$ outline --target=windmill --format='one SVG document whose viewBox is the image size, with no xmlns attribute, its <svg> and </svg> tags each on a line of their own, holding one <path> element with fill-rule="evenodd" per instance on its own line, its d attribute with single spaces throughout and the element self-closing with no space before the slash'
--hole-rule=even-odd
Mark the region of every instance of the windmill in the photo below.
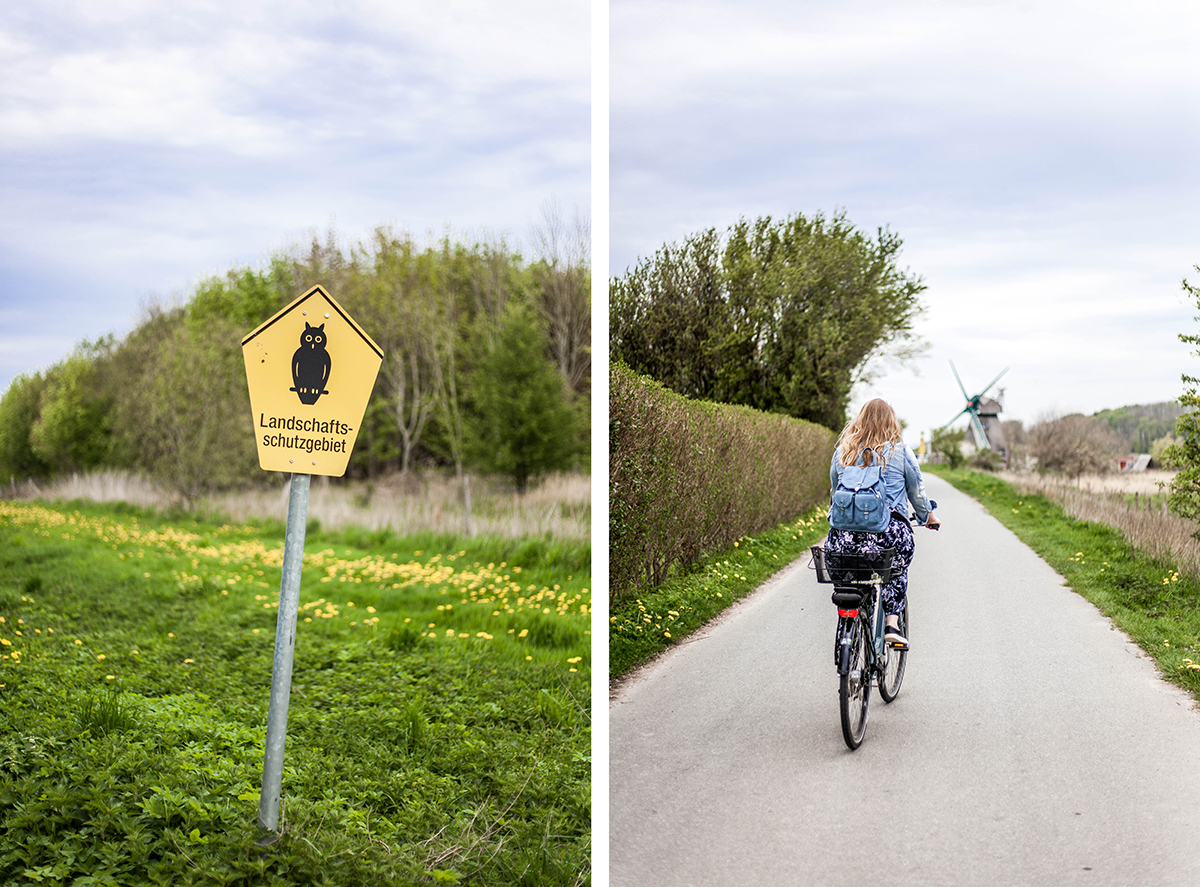
<svg viewBox="0 0 1200 887">
<path fill-rule="evenodd" d="M 998 400 L 984 396 L 1009 369 L 1005 368 L 978 394 L 969 397 L 951 360 L 950 365 L 966 403 L 965 407 L 941 428 L 946 428 L 964 414 L 969 416 L 971 432 L 978 448 L 995 450 L 1003 456 L 1007 449 L 998 415 L 1003 409 Z"/>
</svg>

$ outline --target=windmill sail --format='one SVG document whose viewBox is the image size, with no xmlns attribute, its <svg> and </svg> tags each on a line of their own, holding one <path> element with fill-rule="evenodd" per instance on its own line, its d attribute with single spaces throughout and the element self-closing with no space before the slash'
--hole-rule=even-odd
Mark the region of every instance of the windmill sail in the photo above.
<svg viewBox="0 0 1200 887">
<path fill-rule="evenodd" d="M 938 430 L 943 430 L 963 415 L 967 415 L 970 433 L 977 448 L 994 450 L 1005 456 L 1007 449 L 999 416 L 1002 406 L 998 399 L 984 396 L 1008 371 L 1008 367 L 1001 371 L 984 389 L 974 396 L 968 394 L 951 360 L 950 367 L 966 403 L 964 408 Z"/>
</svg>

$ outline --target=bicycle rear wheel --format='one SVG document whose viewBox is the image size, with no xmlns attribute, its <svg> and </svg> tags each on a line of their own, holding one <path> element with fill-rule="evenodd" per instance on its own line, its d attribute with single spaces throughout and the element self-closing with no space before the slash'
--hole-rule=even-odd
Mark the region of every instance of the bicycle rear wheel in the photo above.
<svg viewBox="0 0 1200 887">
<path fill-rule="evenodd" d="M 908 649 L 898 650 L 885 644 L 884 649 L 883 667 L 881 671 L 879 683 L 879 692 L 885 702 L 890 703 L 897 697 L 904 675 Z M 901 634 L 908 638 L 908 603 L 899 615 L 899 626 Z"/>
<path fill-rule="evenodd" d="M 845 742 L 851 750 L 857 749 L 861 743 L 865 733 L 870 697 L 871 674 L 868 666 L 867 639 L 862 620 L 856 619 L 849 625 L 850 639 L 840 671 L 839 701 L 842 731 Z"/>
</svg>

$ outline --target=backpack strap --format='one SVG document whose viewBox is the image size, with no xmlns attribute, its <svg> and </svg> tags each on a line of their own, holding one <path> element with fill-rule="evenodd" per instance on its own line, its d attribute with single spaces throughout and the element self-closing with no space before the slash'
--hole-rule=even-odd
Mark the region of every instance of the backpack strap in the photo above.
<svg viewBox="0 0 1200 887">
<path fill-rule="evenodd" d="M 874 456 L 874 465 L 878 465 L 882 462 L 880 451 L 883 447 L 878 450 L 872 447 L 864 447 L 860 452 L 854 465 L 861 465 L 865 467 L 864 455 L 868 450 L 872 452 Z M 883 477 L 886 478 L 892 466 L 896 452 L 896 447 L 894 443 L 891 444 L 891 457 L 887 461 L 887 465 L 883 472 Z"/>
</svg>

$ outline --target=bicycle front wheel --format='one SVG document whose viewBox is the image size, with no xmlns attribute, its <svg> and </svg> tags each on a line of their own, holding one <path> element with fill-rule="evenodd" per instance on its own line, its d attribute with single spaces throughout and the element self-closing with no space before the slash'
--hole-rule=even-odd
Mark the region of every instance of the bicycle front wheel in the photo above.
<svg viewBox="0 0 1200 887">
<path fill-rule="evenodd" d="M 904 674 L 908 649 L 898 650 L 885 644 L 884 649 L 883 667 L 880 674 L 879 687 L 880 695 L 886 703 L 892 702 L 898 695 Z M 909 631 L 908 609 L 907 602 L 904 609 L 899 615 L 899 626 L 901 634 L 907 638 Z"/>
<path fill-rule="evenodd" d="M 871 674 L 868 666 L 867 639 L 862 621 L 856 618 L 849 627 L 851 641 L 845 650 L 845 660 L 841 669 L 839 696 L 841 723 L 844 740 L 851 751 L 858 748 L 865 734 L 870 696 Z"/>
</svg>

